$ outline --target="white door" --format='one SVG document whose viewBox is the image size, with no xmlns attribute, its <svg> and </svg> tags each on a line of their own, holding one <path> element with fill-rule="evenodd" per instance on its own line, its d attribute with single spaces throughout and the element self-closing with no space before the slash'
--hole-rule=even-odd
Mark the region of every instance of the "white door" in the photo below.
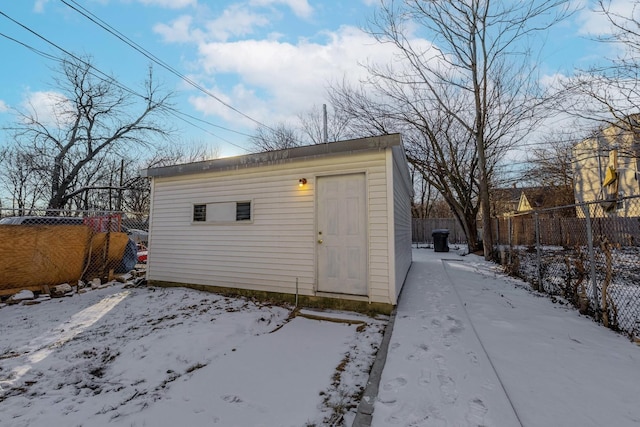
<svg viewBox="0 0 640 427">
<path fill-rule="evenodd" d="M 325 292 L 359 295 L 367 295 L 367 225 L 366 202 L 366 187 L 364 174 L 351 174 L 347 175 L 317 177 L 317 217 L 318 291 Z"/>
</svg>

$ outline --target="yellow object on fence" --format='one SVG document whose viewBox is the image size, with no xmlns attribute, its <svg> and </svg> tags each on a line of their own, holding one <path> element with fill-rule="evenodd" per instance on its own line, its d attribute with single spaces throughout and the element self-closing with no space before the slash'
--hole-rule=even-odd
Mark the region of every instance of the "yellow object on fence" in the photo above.
<svg viewBox="0 0 640 427">
<path fill-rule="evenodd" d="M 8 295 L 23 289 L 39 291 L 45 286 L 49 286 L 76 281 L 80 279 L 84 268 L 88 245 L 92 232 L 88 227 L 72 225 L 31 225 L 27 226 L 17 225 L 1 225 L 0 230 L 0 295 Z"/>
<path fill-rule="evenodd" d="M 605 187 L 612 184 L 617 180 L 618 176 L 616 169 L 612 166 L 608 166 L 610 167 L 607 167 L 605 177 L 602 186 Z"/>
</svg>

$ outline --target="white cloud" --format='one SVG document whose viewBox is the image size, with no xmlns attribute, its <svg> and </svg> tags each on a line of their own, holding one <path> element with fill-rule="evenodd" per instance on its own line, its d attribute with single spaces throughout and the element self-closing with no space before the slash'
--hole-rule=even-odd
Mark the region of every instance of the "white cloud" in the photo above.
<svg viewBox="0 0 640 427">
<path fill-rule="evenodd" d="M 189 42 L 200 43 L 208 40 L 221 41 L 226 41 L 232 37 L 238 37 L 250 35 L 259 27 L 269 26 L 270 22 L 266 16 L 254 13 L 241 5 L 233 5 L 223 11 L 223 12 L 218 18 L 206 22 L 204 31 L 195 27 L 193 16 L 184 15 L 177 18 L 169 24 L 158 24 L 154 26 L 154 31 L 162 36 L 166 42 L 177 42 L 184 43 Z"/>
<path fill-rule="evenodd" d="M 594 10 L 597 5 L 591 4 L 584 7 L 579 14 L 577 18 L 580 25 L 579 33 L 585 35 L 604 35 L 611 34 L 612 30 L 611 23 L 605 14 Z M 635 19 L 640 19 L 640 9 L 635 7 L 635 3 L 628 0 L 611 0 L 608 9 L 612 15 L 618 15 L 624 17 L 631 17 L 635 14 Z"/>
<path fill-rule="evenodd" d="M 540 82 L 543 87 L 549 90 L 555 91 L 561 89 L 562 85 L 568 81 L 570 77 L 564 74 L 560 73 L 553 74 L 548 74 L 544 75 L 540 78 Z"/>
<path fill-rule="evenodd" d="M 309 18 L 313 13 L 313 8 L 309 4 L 307 0 L 251 0 L 250 4 L 254 6 L 270 6 L 280 4 L 287 6 L 291 9 L 296 16 L 304 18 Z"/>
<path fill-rule="evenodd" d="M 0 113 L 1 113 L 9 111 L 9 108 L 7 104 L 2 100 L 0 100 Z"/>
<path fill-rule="evenodd" d="M 354 81 L 366 77 L 366 72 L 359 64 L 366 62 L 388 63 L 392 60 L 395 50 L 390 44 L 378 44 L 368 35 L 353 27 L 343 27 L 339 31 L 327 34 L 326 44 L 314 43 L 302 40 L 295 44 L 271 40 L 247 40 L 228 43 L 204 43 L 200 45 L 201 64 L 206 74 L 214 76 L 219 83 L 226 76 L 234 76 L 239 80 L 228 95 L 229 104 L 264 123 L 294 122 L 298 113 L 307 111 L 312 107 L 326 102 L 327 83 L 345 78 Z M 244 119 L 209 97 L 192 97 L 192 104 L 199 110 L 209 114 L 222 116 L 247 125 Z M 415 45 L 429 46 L 427 41 L 414 40 Z"/>
<path fill-rule="evenodd" d="M 153 6 L 158 6 L 166 8 L 175 9 L 179 9 L 191 6 L 197 6 L 197 0 L 137 0 L 143 4 Z"/>
<path fill-rule="evenodd" d="M 191 30 L 191 26 L 193 19 L 191 16 L 183 15 L 174 20 L 169 24 L 156 24 L 153 28 L 154 32 L 160 34 L 166 42 L 175 43 L 184 43 L 192 41 L 198 37 L 195 37 Z"/>
<path fill-rule="evenodd" d="M 34 12 L 39 13 L 45 12 L 44 11 L 44 7 L 49 0 L 36 0 L 34 4 Z"/>
<path fill-rule="evenodd" d="M 71 118 L 70 113 L 72 110 L 69 100 L 61 93 L 53 91 L 39 91 L 37 92 L 31 92 L 27 93 L 22 103 L 22 107 L 37 121 L 45 125 L 61 125 L 68 122 Z"/>
<path fill-rule="evenodd" d="M 215 20 L 211 21 L 206 25 L 207 29 L 207 33 L 213 40 L 226 41 L 232 36 L 245 36 L 253 33 L 255 27 L 262 27 L 268 25 L 269 21 L 265 16 L 254 13 L 242 6 L 238 5 L 233 5 L 225 10 L 221 16 Z"/>
</svg>

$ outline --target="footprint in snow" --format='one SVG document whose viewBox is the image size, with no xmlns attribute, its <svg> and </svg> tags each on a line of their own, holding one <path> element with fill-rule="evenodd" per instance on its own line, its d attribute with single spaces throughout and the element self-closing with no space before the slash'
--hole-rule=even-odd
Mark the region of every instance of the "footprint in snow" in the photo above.
<svg viewBox="0 0 640 427">
<path fill-rule="evenodd" d="M 405 378 L 401 377 L 397 377 L 387 382 L 383 385 L 383 390 L 388 391 L 394 391 L 401 387 L 405 386 L 407 384 L 407 380 Z"/>
<path fill-rule="evenodd" d="M 405 422 L 408 416 L 412 413 L 414 408 L 412 404 L 405 403 L 401 405 L 399 409 L 395 411 L 388 417 L 387 417 L 385 421 L 390 424 L 397 425 Z"/>
<path fill-rule="evenodd" d="M 438 354 L 432 357 L 438 367 L 437 377 L 440 387 L 441 394 L 443 402 L 450 404 L 456 403 L 458 397 L 458 393 L 456 388 L 456 384 L 453 378 L 449 374 L 445 357 Z"/>
<path fill-rule="evenodd" d="M 429 349 L 427 345 L 423 343 L 420 344 L 416 346 L 416 350 L 407 356 L 407 360 L 414 361 L 421 360 L 427 353 Z"/>
<path fill-rule="evenodd" d="M 441 393 L 442 395 L 442 399 L 444 403 L 452 404 L 456 402 L 458 397 L 455 381 L 449 376 L 445 374 L 440 374 L 437 376 L 440 386 Z"/>
<path fill-rule="evenodd" d="M 246 402 L 240 397 L 236 395 L 224 395 L 220 397 L 224 401 L 231 404 L 235 404 L 262 413 L 266 413 L 267 409 L 259 405 L 248 402 Z"/>
<path fill-rule="evenodd" d="M 421 370 L 421 374 L 418 380 L 418 384 L 423 387 L 427 387 L 430 384 L 431 380 L 431 371 L 422 369 L 424 370 Z"/>
<path fill-rule="evenodd" d="M 465 329 L 462 321 L 452 316 L 448 315 L 447 315 L 446 319 L 450 322 L 450 326 L 448 330 L 449 333 L 453 334 L 457 334 L 461 332 Z"/>
<path fill-rule="evenodd" d="M 393 425 L 401 424 L 408 427 L 447 427 L 447 422 L 439 414 L 436 408 L 430 405 L 425 405 L 403 404 L 400 408 L 389 416 L 385 421 Z"/>
<path fill-rule="evenodd" d="M 437 354 L 433 356 L 433 360 L 435 361 L 437 365 L 440 370 L 446 370 L 446 361 L 445 357 L 439 354 Z"/>
<path fill-rule="evenodd" d="M 377 399 L 378 401 L 386 406 L 395 406 L 397 399 L 395 396 L 385 396 L 381 394 L 380 394 Z"/>
<path fill-rule="evenodd" d="M 480 427 L 484 426 L 484 417 L 488 410 L 483 401 L 478 398 L 476 398 L 469 401 L 468 406 L 469 407 L 467 412 L 465 418 L 468 423 L 469 427 Z"/>
<path fill-rule="evenodd" d="M 231 395 L 225 395 L 220 397 L 224 402 L 231 403 L 237 404 L 238 403 L 242 403 L 243 401 L 239 396 Z"/>
<path fill-rule="evenodd" d="M 449 347 L 456 343 L 458 339 L 458 335 L 465 329 L 463 323 L 458 319 L 452 316 L 448 315 L 446 318 L 447 325 L 446 330 L 443 334 L 443 344 L 447 347 Z"/>
</svg>

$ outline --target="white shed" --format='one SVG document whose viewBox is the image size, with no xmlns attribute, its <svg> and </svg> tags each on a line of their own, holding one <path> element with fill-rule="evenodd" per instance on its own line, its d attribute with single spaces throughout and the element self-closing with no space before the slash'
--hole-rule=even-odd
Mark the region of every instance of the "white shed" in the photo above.
<svg viewBox="0 0 640 427">
<path fill-rule="evenodd" d="M 400 135 L 395 134 L 301 147 L 144 170 L 142 175 L 151 178 L 151 208 L 147 278 L 150 284 L 184 286 L 288 299 L 297 293 L 302 304 L 389 311 L 396 303 L 411 262 L 411 220 L 410 205 L 412 189 L 407 163 Z"/>
</svg>

